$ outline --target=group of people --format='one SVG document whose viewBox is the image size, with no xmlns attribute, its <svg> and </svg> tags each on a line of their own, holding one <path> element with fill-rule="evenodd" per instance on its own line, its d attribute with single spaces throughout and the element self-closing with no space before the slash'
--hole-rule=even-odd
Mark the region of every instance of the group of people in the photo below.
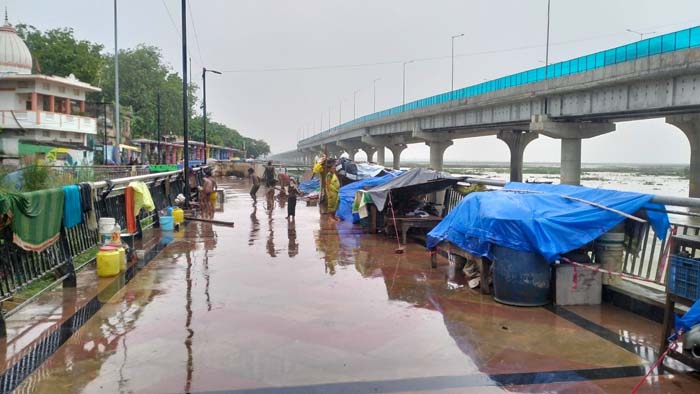
<svg viewBox="0 0 700 394">
<path fill-rule="evenodd" d="M 274 167 L 270 160 L 265 167 L 262 178 L 257 176 L 253 168 L 248 168 L 248 177 L 250 178 L 252 186 L 250 191 L 250 195 L 255 205 L 257 202 L 257 193 L 263 183 L 266 189 L 265 193 L 268 206 L 272 206 L 274 201 L 276 186 L 279 181 L 280 187 L 281 195 L 287 194 L 287 220 L 295 220 L 295 215 L 297 198 L 302 195 L 296 180 L 286 174 L 280 174 L 279 180 L 276 176 Z M 336 215 L 339 203 L 339 192 L 341 185 L 337 174 L 336 163 L 335 159 L 327 158 L 324 154 L 315 165 L 313 169 L 314 176 L 318 176 L 321 180 L 322 190 L 320 203 L 323 204 L 323 212 L 336 222 L 340 220 Z"/>
<path fill-rule="evenodd" d="M 271 207 L 274 201 L 276 187 L 278 180 L 275 174 L 275 169 L 271 161 L 268 161 L 263 173 L 262 179 L 256 175 L 253 168 L 248 168 L 248 175 L 251 181 L 252 185 L 250 192 L 251 197 L 253 200 L 253 204 L 257 204 L 257 193 L 262 183 L 264 183 L 266 189 L 265 193 L 267 204 Z M 287 215 L 286 219 L 291 220 L 295 220 L 297 198 L 302 195 L 301 191 L 298 189 L 298 185 L 295 179 L 284 174 L 280 174 L 280 180 L 281 194 L 286 194 L 287 198 Z"/>
</svg>

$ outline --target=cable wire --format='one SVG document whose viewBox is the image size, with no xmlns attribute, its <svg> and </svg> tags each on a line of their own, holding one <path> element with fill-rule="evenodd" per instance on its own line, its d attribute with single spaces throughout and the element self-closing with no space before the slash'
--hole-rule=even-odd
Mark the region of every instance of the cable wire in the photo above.
<svg viewBox="0 0 700 394">
<path fill-rule="evenodd" d="M 203 65 L 205 64 L 203 59 L 197 30 L 193 14 L 190 0 L 187 0 L 187 3 L 190 16 L 190 21 L 193 28 L 194 35 L 197 48 L 198 54 L 200 61 Z"/>
<path fill-rule="evenodd" d="M 162 3 L 172 24 L 178 35 L 180 39 L 182 39 L 182 35 L 169 9 L 165 0 L 161 0 Z"/>
</svg>

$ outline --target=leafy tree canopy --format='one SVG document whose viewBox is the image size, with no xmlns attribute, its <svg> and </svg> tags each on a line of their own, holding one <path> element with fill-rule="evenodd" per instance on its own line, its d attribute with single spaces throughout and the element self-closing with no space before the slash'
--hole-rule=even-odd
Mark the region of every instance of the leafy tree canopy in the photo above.
<svg viewBox="0 0 700 394">
<path fill-rule="evenodd" d="M 164 62 L 160 49 L 154 46 L 140 44 L 136 48 L 120 50 L 119 57 L 120 105 L 132 114 L 132 137 L 156 139 L 157 131 L 158 95 L 160 92 L 160 102 L 161 130 L 163 135 L 173 134 L 182 137 L 182 78 Z M 24 39 L 32 54 L 34 61 L 34 72 L 47 75 L 67 76 L 72 73 L 80 80 L 101 88 L 103 92 L 92 94 L 88 97 L 88 101 L 114 102 L 114 67 L 113 54 L 106 54 L 102 45 L 85 40 L 80 40 L 75 37 L 73 29 L 69 28 L 51 29 L 43 32 L 30 25 L 20 24 L 16 26 L 19 35 Z M 264 141 L 242 136 L 239 132 L 220 123 L 210 121 L 211 114 L 207 126 L 208 141 L 213 144 L 242 149 L 245 147 L 249 157 L 257 157 L 270 152 L 269 145 Z M 193 83 L 189 88 L 190 133 L 192 139 L 203 140 L 200 116 L 192 116 L 197 105 L 196 92 L 198 87 Z"/>
<path fill-rule="evenodd" d="M 103 46 L 86 40 L 79 40 L 75 38 L 73 29 L 67 28 L 52 29 L 42 32 L 30 25 L 21 24 L 16 27 L 19 36 L 24 40 L 33 56 L 34 62 L 33 72 L 48 75 L 66 76 L 73 74 L 80 80 L 95 85 L 99 85 L 101 75 L 104 70 L 106 59 L 102 54 Z"/>
</svg>

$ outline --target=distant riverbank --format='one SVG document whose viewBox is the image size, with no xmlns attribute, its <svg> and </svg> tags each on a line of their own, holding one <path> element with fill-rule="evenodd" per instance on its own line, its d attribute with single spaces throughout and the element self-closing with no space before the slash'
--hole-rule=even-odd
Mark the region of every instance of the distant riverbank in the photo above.
<svg viewBox="0 0 700 394">
<path fill-rule="evenodd" d="M 638 192 L 678 196 L 688 196 L 688 165 L 677 164 L 582 163 L 581 181 L 583 185 L 591 187 L 599 187 Z M 507 181 L 509 174 L 509 162 L 452 162 L 445 161 L 444 170 L 454 174 L 503 179 Z M 559 183 L 559 163 L 525 163 L 523 173 L 524 180 L 529 181 L 550 182 Z M 428 161 L 403 161 L 401 166 L 409 168 L 430 166 Z"/>
</svg>

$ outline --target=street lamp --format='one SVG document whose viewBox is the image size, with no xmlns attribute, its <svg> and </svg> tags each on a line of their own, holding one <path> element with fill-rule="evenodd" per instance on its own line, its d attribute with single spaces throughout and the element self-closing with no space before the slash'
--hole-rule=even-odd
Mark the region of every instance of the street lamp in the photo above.
<svg viewBox="0 0 700 394">
<path fill-rule="evenodd" d="M 634 34 L 638 34 L 640 36 L 640 40 L 643 40 L 645 35 L 649 35 L 657 33 L 655 31 L 651 32 L 641 32 L 630 29 L 626 29 L 626 31 Z"/>
<path fill-rule="evenodd" d="M 403 87 L 402 102 L 402 106 L 406 105 L 405 104 L 405 100 L 406 80 L 405 76 L 406 72 L 406 65 L 414 62 L 414 60 L 409 60 L 411 61 L 404 61 L 403 64 Z"/>
<path fill-rule="evenodd" d="M 454 92 L 454 42 L 455 38 L 463 37 L 464 33 L 456 35 L 452 36 L 451 37 L 451 88 L 451 92 Z M 452 96 L 453 94 L 451 93 L 451 98 L 453 98 Z"/>
<path fill-rule="evenodd" d="M 381 80 L 381 78 L 377 78 L 373 80 L 373 112 L 376 112 L 376 82 L 380 80 Z"/>
<path fill-rule="evenodd" d="M 357 93 L 361 90 L 355 90 L 353 93 L 353 120 L 357 119 L 356 118 L 356 97 Z"/>
<path fill-rule="evenodd" d="M 203 132 L 204 154 L 204 163 L 206 166 L 207 160 L 207 139 L 206 126 L 207 122 L 206 91 L 206 73 L 209 72 L 220 75 L 223 73 L 215 70 L 207 69 L 204 66 L 202 70 L 203 88 Z"/>
</svg>

